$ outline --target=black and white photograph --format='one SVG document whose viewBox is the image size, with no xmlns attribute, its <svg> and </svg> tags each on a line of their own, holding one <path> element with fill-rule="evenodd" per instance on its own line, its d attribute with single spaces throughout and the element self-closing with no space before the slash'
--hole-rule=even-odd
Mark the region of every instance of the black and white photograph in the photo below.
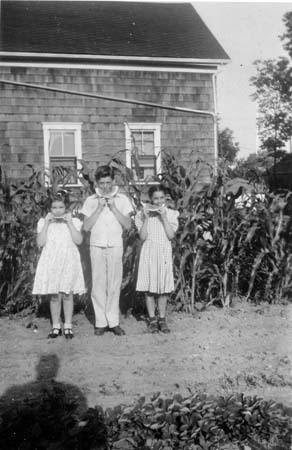
<svg viewBox="0 0 292 450">
<path fill-rule="evenodd" d="M 292 450 L 292 2 L 109 0 L 0 0 L 0 450 Z"/>
</svg>

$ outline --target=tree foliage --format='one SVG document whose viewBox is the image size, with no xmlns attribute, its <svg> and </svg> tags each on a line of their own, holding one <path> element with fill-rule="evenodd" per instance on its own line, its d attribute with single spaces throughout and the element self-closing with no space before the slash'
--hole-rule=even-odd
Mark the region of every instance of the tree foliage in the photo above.
<svg viewBox="0 0 292 450">
<path fill-rule="evenodd" d="M 220 130 L 218 134 L 218 151 L 219 157 L 223 158 L 226 161 L 232 163 L 234 162 L 239 151 L 239 143 L 234 141 L 234 136 L 233 131 L 228 128 L 223 128 L 225 129 Z"/>
<path fill-rule="evenodd" d="M 275 155 L 277 160 L 279 160 L 286 155 L 286 152 L 282 150 L 277 150 L 276 155 L 272 152 L 267 150 L 262 150 L 262 151 L 248 155 L 248 157 L 244 159 L 237 159 L 235 165 L 230 172 L 231 178 L 237 177 L 245 179 L 252 183 L 263 183 L 265 175 L 269 169 L 273 168 L 274 165 Z"/>
<path fill-rule="evenodd" d="M 285 33 L 281 36 L 281 40 L 285 41 L 283 47 L 288 53 L 291 59 L 292 57 L 292 11 L 290 11 L 286 13 L 283 18 L 283 21 L 286 27 L 286 29 Z"/>
<path fill-rule="evenodd" d="M 252 97 L 258 103 L 258 126 L 260 138 L 262 143 L 261 146 L 264 150 L 276 152 L 284 146 L 292 134 L 292 100 L 291 96 L 292 90 L 292 69 L 289 59 L 285 58 L 280 58 L 276 60 L 255 61 L 256 75 L 251 78 L 251 84 L 255 87 L 255 91 Z"/>
</svg>

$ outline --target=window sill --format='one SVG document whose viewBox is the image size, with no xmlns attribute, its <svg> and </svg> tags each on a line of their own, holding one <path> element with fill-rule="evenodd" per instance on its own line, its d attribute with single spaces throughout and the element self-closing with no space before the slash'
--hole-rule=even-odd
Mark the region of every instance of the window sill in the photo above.
<svg viewBox="0 0 292 450">
<path fill-rule="evenodd" d="M 144 180 L 146 181 L 141 180 L 137 181 L 133 180 L 135 181 L 130 181 L 129 184 L 132 185 L 154 185 L 160 183 L 157 181 L 148 181 Z"/>
</svg>

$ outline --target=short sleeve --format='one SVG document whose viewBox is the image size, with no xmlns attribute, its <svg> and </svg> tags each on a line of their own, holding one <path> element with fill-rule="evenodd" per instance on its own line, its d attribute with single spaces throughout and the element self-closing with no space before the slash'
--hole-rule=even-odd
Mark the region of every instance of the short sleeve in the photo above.
<svg viewBox="0 0 292 450">
<path fill-rule="evenodd" d="M 80 213 L 87 217 L 90 217 L 92 213 L 92 208 L 90 206 L 90 199 L 88 199 L 90 198 L 86 199 L 80 211 Z"/>
<path fill-rule="evenodd" d="M 134 212 L 133 211 L 134 209 L 132 204 L 128 197 L 125 195 L 123 195 L 123 201 L 121 209 L 121 213 L 125 216 L 129 215 Z"/>
<path fill-rule="evenodd" d="M 168 220 L 174 232 L 176 232 L 178 228 L 179 224 L 178 220 L 179 214 L 179 212 L 175 210 L 168 209 L 168 215 L 167 213 Z"/>
<path fill-rule="evenodd" d="M 82 222 L 77 218 L 74 218 L 73 217 L 72 222 L 77 231 L 80 231 L 82 226 Z"/>
<path fill-rule="evenodd" d="M 40 233 L 41 232 L 43 228 L 45 223 L 45 219 L 43 218 L 39 219 L 39 220 L 37 224 L 37 233 Z"/>
<path fill-rule="evenodd" d="M 135 224 L 139 232 L 142 227 L 143 223 L 142 215 L 142 211 L 138 211 L 135 217 Z"/>
</svg>

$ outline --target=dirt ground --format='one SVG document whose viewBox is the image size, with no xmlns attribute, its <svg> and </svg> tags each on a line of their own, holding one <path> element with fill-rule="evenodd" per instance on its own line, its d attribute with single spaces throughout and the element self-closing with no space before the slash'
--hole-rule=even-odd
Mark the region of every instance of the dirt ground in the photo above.
<svg viewBox="0 0 292 450">
<path fill-rule="evenodd" d="M 224 310 L 213 307 L 203 312 L 198 312 L 194 315 L 172 313 L 169 317 L 169 324 L 172 331 L 170 335 L 148 335 L 145 321 L 137 321 L 134 317 L 122 318 L 121 323 L 127 334 L 121 338 L 108 333 L 101 337 L 94 336 L 92 327 L 84 313 L 74 316 L 75 339 L 67 341 L 62 337 L 50 341 L 46 337 L 50 328 L 49 320 L 42 318 L 34 319 L 38 329 L 26 328 L 31 318 L 0 318 L 1 367 L 0 376 L 0 397 L 10 388 L 28 385 L 36 379 L 36 368 L 41 356 L 51 354 L 56 355 L 59 362 L 57 381 L 76 386 L 86 398 L 88 406 L 100 405 L 104 408 L 121 404 L 130 404 L 142 395 L 149 399 L 152 394 L 159 392 L 167 397 L 177 393 L 188 396 L 190 392 L 205 392 L 209 394 L 222 395 L 239 392 L 281 402 L 292 407 L 292 304 L 251 306 L 243 303 L 237 303 L 234 307 Z"/>
</svg>

